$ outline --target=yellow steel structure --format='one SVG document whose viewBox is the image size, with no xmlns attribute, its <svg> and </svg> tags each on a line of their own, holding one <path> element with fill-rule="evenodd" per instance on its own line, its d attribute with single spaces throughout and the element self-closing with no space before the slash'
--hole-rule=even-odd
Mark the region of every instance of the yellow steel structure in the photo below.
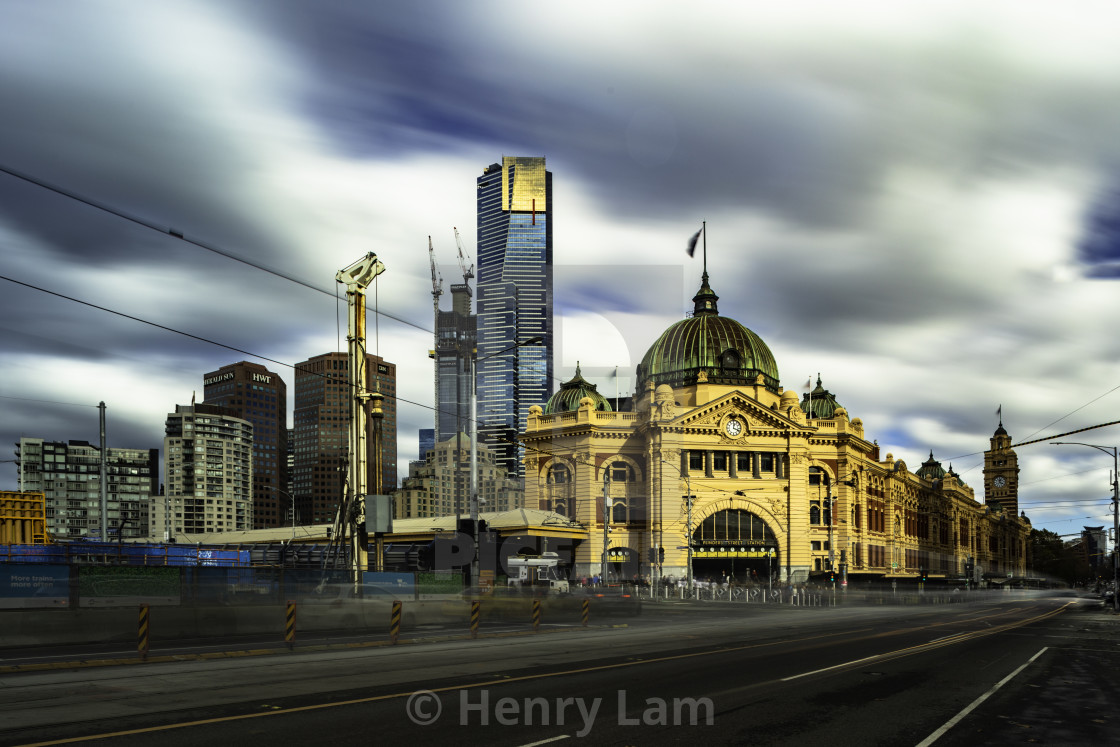
<svg viewBox="0 0 1120 747">
<path fill-rule="evenodd" d="M 46 530 L 45 505 L 44 493 L 38 492 L 20 492 L 0 491 L 0 544 L 13 544 L 38 545 L 47 544 L 49 540 Z"/>
</svg>

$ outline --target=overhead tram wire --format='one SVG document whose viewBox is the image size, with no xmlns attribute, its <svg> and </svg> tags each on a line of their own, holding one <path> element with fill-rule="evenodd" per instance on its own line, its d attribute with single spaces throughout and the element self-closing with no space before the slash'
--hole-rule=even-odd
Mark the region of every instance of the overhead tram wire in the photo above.
<svg viewBox="0 0 1120 747">
<path fill-rule="evenodd" d="M 1082 428 L 1067 432 L 1048 436 L 1043 438 L 1020 442 L 1012 445 L 1012 448 L 1024 446 L 1080 433 L 1114 425 L 1120 424 L 1120 420 L 1117 420 Z"/>
<path fill-rule="evenodd" d="M 0 279 L 104 312 L 115 315 L 204 343 L 213 345 L 257 359 L 270 362 L 283 367 L 295 370 L 297 365 L 271 358 L 243 349 L 147 320 L 86 301 L 6 276 L 0 274 Z M 413 405 L 421 408 L 453 414 L 453 412 L 441 410 L 435 407 L 409 400 L 394 394 L 385 396 L 398 402 Z M 550 456 L 556 456 L 556 454 L 530 446 L 533 451 Z M 305 372 L 323 378 L 329 378 L 329 375 L 310 372 Z M 19 398 L 5 397 L 11 399 L 21 399 Z M 509 439 L 499 439 L 505 442 Z"/>
<path fill-rule="evenodd" d="M 63 299 L 147 325 L 201 342 L 224 348 L 260 360 L 267 361 L 286 368 L 295 369 L 297 365 L 271 358 L 240 348 L 134 316 L 28 283 L 0 274 L 0 279 Z M 395 400 L 420 407 L 435 410 L 434 407 L 395 396 Z M 314 374 L 324 378 L 328 377 L 323 374 Z"/>
<path fill-rule="evenodd" d="M 188 237 L 181 231 L 174 228 L 163 226 L 110 205 L 4 165 L 0 163 L 0 172 L 42 188 L 166 236 L 170 236 L 186 243 L 274 276 L 294 283 L 338 300 L 338 295 L 308 282 L 237 255 L 212 244 Z M 382 315 L 406 325 L 429 334 L 434 334 L 434 330 L 390 313 L 374 309 L 375 321 Z M 554 375 L 555 380 L 563 383 L 561 378 Z"/>
<path fill-rule="evenodd" d="M 25 173 L 0 164 L 0 172 L 42 188 L 161 234 L 175 238 L 186 243 L 280 278 L 333 298 L 336 295 L 321 287 L 258 263 L 208 243 L 185 236 L 183 232 L 177 229 L 160 225 L 107 204 L 37 178 Z M 375 311 L 399 322 L 430 334 L 434 331 L 413 322 L 386 312 Z"/>
<path fill-rule="evenodd" d="M 7 396 L 8 395 L 0 395 L 0 399 L 6 399 L 10 400 L 32 402 L 52 404 L 72 406 L 97 408 L 99 406 L 86 403 L 78 403 L 48 400 Z"/>
<path fill-rule="evenodd" d="M 199 341 L 219 346 L 229 350 L 284 366 L 293 367 L 289 364 L 253 353 L 249 351 L 192 334 L 92 303 L 6 276 L 0 275 L 0 279 L 76 303 L 108 313 L 190 338 Z"/>
</svg>

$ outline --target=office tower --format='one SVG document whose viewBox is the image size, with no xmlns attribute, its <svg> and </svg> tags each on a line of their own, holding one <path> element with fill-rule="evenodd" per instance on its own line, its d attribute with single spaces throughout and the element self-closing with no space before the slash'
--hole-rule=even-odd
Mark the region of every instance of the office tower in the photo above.
<svg viewBox="0 0 1120 747">
<path fill-rule="evenodd" d="M 291 503 L 289 496 L 287 472 L 287 402 L 286 385 L 281 377 L 258 364 L 244 361 L 226 366 L 204 375 L 204 404 L 226 407 L 230 415 L 249 421 L 253 426 L 253 513 L 254 529 L 280 526 L 289 522 L 288 513 Z"/>
<path fill-rule="evenodd" d="M 552 182 L 543 157 L 504 157 L 502 164 L 491 164 L 477 179 L 477 413 L 479 438 L 497 453 L 497 462 L 512 476 L 525 476 L 517 435 L 525 430 L 529 407 L 546 403 L 553 391 Z M 514 347 L 534 337 L 543 337 L 543 343 Z"/>
<path fill-rule="evenodd" d="M 468 501 L 470 482 L 470 438 L 464 434 L 459 434 L 434 445 L 423 460 L 410 464 L 410 476 L 404 479 L 401 489 L 393 496 L 394 518 L 429 518 L 459 514 L 469 516 Z M 518 480 L 508 478 L 506 471 L 496 464 L 496 454 L 484 445 L 480 444 L 478 450 L 479 482 L 479 510 L 486 512 L 506 511 L 524 507 L 524 493 Z"/>
<path fill-rule="evenodd" d="M 174 412 L 168 414 L 165 426 L 165 489 L 163 499 L 153 501 L 149 533 L 154 537 L 166 537 L 171 541 L 183 541 L 183 535 L 249 530 L 253 528 L 252 476 L 253 472 L 253 424 L 247 420 L 237 417 L 224 407 L 205 404 L 177 405 Z"/>
<path fill-rule="evenodd" d="M 347 353 L 336 352 L 316 356 L 296 365 L 295 406 L 293 417 L 294 447 L 294 465 L 291 481 L 298 514 L 297 523 L 333 523 L 345 487 L 347 455 L 349 444 L 349 394 Z M 366 387 L 382 394 L 382 421 L 380 491 L 387 494 L 396 488 L 396 366 L 376 356 L 366 354 Z M 370 471 L 369 489 L 372 493 L 378 489 L 372 473 L 378 460 L 371 437 L 368 441 Z"/>
<path fill-rule="evenodd" d="M 476 317 L 471 312 L 471 291 L 469 285 L 465 283 L 451 285 L 452 300 L 452 311 L 439 311 L 436 316 L 438 342 L 434 354 L 438 384 L 437 401 L 438 431 L 435 435 L 436 441 L 442 441 L 460 432 L 469 432 L 470 403 L 469 358 L 474 352 L 476 344 Z"/>
<path fill-rule="evenodd" d="M 37 438 L 21 438 L 17 445 L 16 458 L 19 490 L 44 493 L 47 532 L 56 539 L 87 537 L 99 537 L 101 520 L 100 481 L 101 448 L 84 441 L 52 442 Z M 123 529 L 123 538 L 147 536 L 150 500 L 159 494 L 159 449 L 108 448 L 106 458 L 106 512 L 109 537 L 100 539 L 117 539 Z"/>
<path fill-rule="evenodd" d="M 427 452 L 434 448 L 436 441 L 434 429 L 419 429 L 419 461 L 424 462 Z"/>
</svg>

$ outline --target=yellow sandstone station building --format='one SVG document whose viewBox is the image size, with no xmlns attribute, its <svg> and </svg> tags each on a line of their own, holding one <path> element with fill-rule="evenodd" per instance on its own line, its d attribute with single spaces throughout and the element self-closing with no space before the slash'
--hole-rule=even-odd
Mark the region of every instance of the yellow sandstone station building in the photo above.
<svg viewBox="0 0 1120 747">
<path fill-rule="evenodd" d="M 985 503 L 959 477 L 932 457 L 913 471 L 869 439 L 859 418 L 853 418 L 821 384 L 802 398 L 781 386 L 776 361 L 764 341 L 740 323 L 720 314 L 705 270 L 692 315 L 666 329 L 639 364 L 632 412 L 617 412 L 578 372 L 542 407 L 531 408 L 522 442 L 525 447 L 526 505 L 566 516 L 589 529 L 589 538 L 575 546 L 573 575 L 592 577 L 607 567 L 609 579 L 659 578 L 799 583 L 814 580 L 844 582 L 986 579 L 1003 581 L 1024 575 L 1030 521 L 1017 513 L 1017 459 L 1001 422 L 984 460 Z"/>
</svg>

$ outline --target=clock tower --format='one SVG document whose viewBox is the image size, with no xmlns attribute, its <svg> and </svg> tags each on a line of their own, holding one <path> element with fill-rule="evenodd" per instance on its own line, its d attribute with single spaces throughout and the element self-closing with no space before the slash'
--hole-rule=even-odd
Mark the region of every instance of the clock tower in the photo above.
<svg viewBox="0 0 1120 747">
<path fill-rule="evenodd" d="M 990 442 L 992 448 L 984 453 L 984 487 L 985 503 L 990 506 L 1000 505 L 1009 515 L 1017 516 L 1019 512 L 1018 501 L 1018 482 L 1019 468 L 1016 454 L 1011 448 L 1011 439 L 1002 424 L 1002 419 Z"/>
</svg>

